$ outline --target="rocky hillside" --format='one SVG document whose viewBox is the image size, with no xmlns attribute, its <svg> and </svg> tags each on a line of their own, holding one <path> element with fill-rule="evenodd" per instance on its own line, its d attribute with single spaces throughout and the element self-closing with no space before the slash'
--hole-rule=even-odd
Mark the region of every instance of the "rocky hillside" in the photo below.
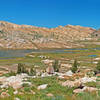
<svg viewBox="0 0 100 100">
<path fill-rule="evenodd" d="M 38 49 L 55 48 L 68 48 L 81 46 L 77 43 L 75 43 L 75 41 L 80 40 L 90 40 L 92 39 L 91 34 L 97 30 L 88 27 L 84 27 L 78 26 L 69 25 L 62 27 L 64 26 L 59 26 L 55 28 L 51 28 L 37 27 L 29 25 L 17 25 L 12 23 L 1 21 L 0 22 L 0 48 L 18 49 Z"/>
</svg>

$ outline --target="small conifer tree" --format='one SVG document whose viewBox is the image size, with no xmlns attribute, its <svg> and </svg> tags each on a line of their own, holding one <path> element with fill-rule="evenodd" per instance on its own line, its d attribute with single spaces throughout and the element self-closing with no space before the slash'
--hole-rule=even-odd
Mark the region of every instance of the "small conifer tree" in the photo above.
<svg viewBox="0 0 100 100">
<path fill-rule="evenodd" d="M 18 72 L 18 74 L 22 72 L 22 70 L 21 66 L 22 66 L 20 62 L 18 65 L 17 74 Z"/>
<path fill-rule="evenodd" d="M 78 65 L 77 60 L 75 60 L 71 69 L 74 74 L 77 70 Z"/>
<path fill-rule="evenodd" d="M 54 64 L 53 65 L 54 71 L 57 72 L 59 71 L 59 67 L 58 60 L 55 60 Z"/>
<path fill-rule="evenodd" d="M 20 63 L 19 62 L 17 71 L 18 75 L 20 73 L 26 73 L 25 65 Z"/>
<path fill-rule="evenodd" d="M 35 72 L 32 67 L 30 70 L 30 75 L 35 75 Z"/>
<path fill-rule="evenodd" d="M 100 61 L 98 61 L 97 65 L 94 71 L 95 74 L 100 73 Z"/>
</svg>

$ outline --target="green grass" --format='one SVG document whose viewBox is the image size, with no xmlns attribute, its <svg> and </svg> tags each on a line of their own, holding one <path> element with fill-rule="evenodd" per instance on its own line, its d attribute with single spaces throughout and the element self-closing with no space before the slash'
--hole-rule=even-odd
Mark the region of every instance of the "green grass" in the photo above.
<svg viewBox="0 0 100 100">
<path fill-rule="evenodd" d="M 58 83 L 64 80 L 59 80 L 55 77 L 57 76 L 52 76 L 54 77 L 37 78 L 34 79 L 30 78 L 27 80 L 30 81 L 33 85 L 31 87 L 26 84 L 23 85 L 23 88 L 17 90 L 25 94 L 20 95 L 22 94 L 13 95 L 13 91 L 15 91 L 11 88 L 12 87 L 8 88 L 8 92 L 11 96 L 7 98 L 0 98 L 0 100 L 14 100 L 15 96 L 16 97 L 20 98 L 20 100 L 99 100 L 100 98 L 100 91 L 98 92 L 98 96 L 95 94 L 86 93 L 78 94 L 73 94 L 73 89 L 74 91 L 75 87 L 73 88 L 63 87 Z M 29 57 L 28 55 L 25 57 L 16 58 L 12 59 L 0 59 L 0 65 L 10 65 L 14 64 L 23 63 L 27 65 L 27 67 L 34 67 L 32 66 L 37 65 L 41 67 L 39 68 L 43 68 L 46 66 L 40 61 L 45 59 L 43 57 L 43 59 L 38 57 L 38 56 L 43 55 L 48 57 L 49 55 L 49 59 L 60 60 L 64 59 L 66 63 L 73 63 L 69 60 L 72 60 L 77 59 L 77 61 L 82 61 L 78 64 L 81 66 L 86 66 L 88 68 L 95 68 L 96 64 L 91 63 L 93 62 L 95 57 L 94 58 L 90 57 L 87 56 L 90 55 L 97 55 L 97 57 L 100 57 L 100 51 L 98 50 L 94 50 L 88 49 L 90 50 L 75 50 L 73 51 L 74 53 L 42 53 L 34 53 L 30 54 L 36 56 L 34 57 Z M 98 82 L 92 82 L 85 84 L 88 86 L 90 86 L 100 88 L 99 80 L 100 80 L 98 77 Z M 41 85 L 42 84 L 48 84 L 47 88 L 43 90 L 37 90 L 37 86 Z M 51 93 L 55 96 L 51 97 L 47 97 L 46 95 L 47 93 Z M 35 92 L 37 94 L 29 94 L 32 92 L 30 92 L 31 90 Z M 10 76 L 13 74 L 9 73 L 11 74 L 5 74 L 5 76 Z M 6 90 L 7 89 L 3 90 L 6 91 Z"/>
<path fill-rule="evenodd" d="M 11 88 L 8 89 L 8 93 L 12 96 L 11 97 L 3 99 L 0 98 L 0 100 L 13 100 L 13 98 L 17 97 L 21 99 L 19 100 L 66 100 L 67 95 L 68 96 L 72 96 L 73 92 L 72 92 L 74 88 L 72 88 L 64 87 L 59 84 L 59 80 L 56 79 L 56 77 L 47 77 L 43 78 L 39 78 L 33 79 L 31 78 L 27 81 L 31 81 L 33 85 L 32 87 L 27 87 L 25 84 L 24 88 L 20 89 L 19 90 L 19 91 L 25 93 L 22 95 L 17 94 L 19 95 L 13 95 L 13 89 Z M 43 90 L 37 90 L 37 86 L 41 85 L 42 84 L 48 84 L 47 88 Z M 46 94 L 48 93 L 52 93 L 54 96 L 52 97 L 48 97 Z M 36 94 L 33 95 L 31 94 L 30 93 L 31 90 L 35 92 Z"/>
<path fill-rule="evenodd" d="M 75 100 L 99 100 L 100 98 L 100 96 L 95 95 L 97 94 L 85 93 L 80 93 L 82 94 L 78 94 L 76 97 L 77 99 Z"/>
</svg>

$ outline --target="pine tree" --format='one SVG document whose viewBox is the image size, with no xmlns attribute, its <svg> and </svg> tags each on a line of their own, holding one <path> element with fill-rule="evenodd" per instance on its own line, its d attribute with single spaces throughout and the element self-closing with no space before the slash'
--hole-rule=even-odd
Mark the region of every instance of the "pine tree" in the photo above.
<svg viewBox="0 0 100 100">
<path fill-rule="evenodd" d="M 53 65 L 54 71 L 57 72 L 59 71 L 59 67 L 58 60 L 55 60 L 54 64 Z"/>
<path fill-rule="evenodd" d="M 33 75 L 34 73 L 34 71 L 32 67 L 30 70 L 30 75 Z"/>
<path fill-rule="evenodd" d="M 18 68 L 17 72 L 18 74 L 21 73 L 26 73 L 25 65 L 20 63 L 18 64 Z"/>
<path fill-rule="evenodd" d="M 17 73 L 19 73 L 17 74 L 21 73 L 22 70 L 21 67 L 22 66 L 20 62 L 18 65 Z"/>
<path fill-rule="evenodd" d="M 72 69 L 71 69 L 74 74 L 77 70 L 78 64 L 76 59 L 73 64 Z"/>
</svg>

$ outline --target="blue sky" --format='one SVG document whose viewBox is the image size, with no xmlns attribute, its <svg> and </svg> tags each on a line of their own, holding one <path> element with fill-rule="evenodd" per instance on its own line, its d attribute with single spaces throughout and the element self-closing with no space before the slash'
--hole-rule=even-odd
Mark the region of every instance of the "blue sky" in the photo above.
<svg viewBox="0 0 100 100">
<path fill-rule="evenodd" d="M 62 26 L 69 24 L 74 25 L 78 25 L 91 27 L 96 28 L 100 28 L 100 0 L 0 0 L 0 20 L 11 22 L 18 24 L 22 24 L 33 25 L 43 27 L 56 27 L 60 25 L 64 25 Z"/>
</svg>

